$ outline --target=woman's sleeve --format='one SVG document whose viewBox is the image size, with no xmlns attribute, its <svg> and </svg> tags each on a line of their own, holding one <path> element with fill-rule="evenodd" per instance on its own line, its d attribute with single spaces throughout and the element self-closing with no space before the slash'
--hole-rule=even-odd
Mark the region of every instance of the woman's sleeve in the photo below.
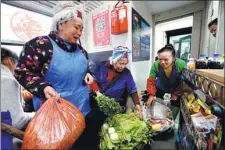
<svg viewBox="0 0 225 150">
<path fill-rule="evenodd" d="M 155 96 L 156 94 L 156 83 L 157 69 L 156 63 L 157 62 L 153 63 L 152 68 L 151 68 L 149 76 L 147 80 L 147 91 L 149 95 Z"/>
<path fill-rule="evenodd" d="M 137 92 L 136 92 L 132 94 L 131 93 L 131 97 L 135 105 L 141 104 L 140 103 L 139 97 Z"/>
<path fill-rule="evenodd" d="M 127 91 L 128 93 L 131 97 L 135 105 L 136 104 L 137 106 L 137 104 L 141 104 L 140 103 L 137 91 L 136 85 L 132 75 L 130 72 L 131 71 L 129 71 L 126 78 L 127 78 Z"/>
<path fill-rule="evenodd" d="M 94 92 L 99 90 L 100 89 L 98 85 L 97 81 L 94 80 L 92 84 L 88 85 L 88 86 L 91 91 L 95 91 Z"/>
<path fill-rule="evenodd" d="M 7 97 L 4 98 L 5 103 L 9 104 L 8 105 L 9 110 L 14 124 L 13 125 L 18 128 L 21 129 L 25 127 L 33 117 L 36 114 L 33 112 L 29 113 L 23 111 L 22 103 L 23 99 L 22 100 L 21 90 L 20 86 L 16 80 L 14 80 L 7 78 L 9 79 L 5 79 L 4 82 L 5 83 L 8 85 L 4 87 L 2 93 L 7 94 Z"/>
<path fill-rule="evenodd" d="M 44 78 L 44 73 L 43 71 L 48 68 L 48 65 L 50 62 L 52 54 L 52 47 L 49 47 L 50 43 L 49 39 L 41 38 L 36 38 L 31 41 L 25 44 L 20 56 L 17 67 L 15 71 L 15 76 L 18 81 L 23 87 L 29 91 L 34 95 L 40 97 L 44 97 L 44 93 L 43 91 L 46 86 L 51 86 L 50 83 L 46 82 Z"/>
<path fill-rule="evenodd" d="M 100 88 L 97 79 L 98 81 L 98 76 L 100 76 L 101 72 L 100 74 L 100 69 L 103 64 L 104 66 L 104 64 L 102 61 L 98 66 L 95 64 L 94 63 L 92 60 L 92 64 L 94 64 L 92 68 L 91 67 L 91 72 L 94 79 L 93 83 L 89 85 L 88 84 L 89 89 L 93 91 L 97 91 L 101 89 Z"/>
<path fill-rule="evenodd" d="M 129 95 L 133 94 L 133 93 L 137 92 L 137 90 L 135 82 L 131 73 L 130 74 L 130 70 L 126 77 L 127 81 L 127 91 Z"/>
</svg>

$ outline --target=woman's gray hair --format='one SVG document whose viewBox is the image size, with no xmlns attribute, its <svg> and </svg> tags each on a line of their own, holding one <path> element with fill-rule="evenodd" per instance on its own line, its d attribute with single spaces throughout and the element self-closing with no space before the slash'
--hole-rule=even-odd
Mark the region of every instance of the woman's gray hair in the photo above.
<svg viewBox="0 0 225 150">
<path fill-rule="evenodd" d="M 75 18 L 78 17 L 82 18 L 81 12 L 76 6 L 76 4 L 71 1 L 59 1 L 57 5 L 53 8 L 54 12 L 54 15 L 52 19 L 51 31 L 58 31 L 58 25 L 67 21 Z"/>
</svg>

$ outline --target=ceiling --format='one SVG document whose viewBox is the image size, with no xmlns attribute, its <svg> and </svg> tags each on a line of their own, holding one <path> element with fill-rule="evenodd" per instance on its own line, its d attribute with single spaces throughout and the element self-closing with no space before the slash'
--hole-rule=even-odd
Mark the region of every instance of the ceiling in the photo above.
<svg viewBox="0 0 225 150">
<path fill-rule="evenodd" d="M 104 2 L 102 1 L 91 1 L 81 0 L 83 1 L 79 0 L 74 0 L 73 2 L 77 5 L 81 5 L 79 6 L 83 7 L 84 11 L 87 13 L 89 13 L 96 9 L 98 7 L 104 4 Z M 49 0 L 37 0 L 32 2 L 37 3 L 38 3 L 46 6 L 50 8 L 51 9 L 59 2 L 56 0 L 55 1 Z"/>
<path fill-rule="evenodd" d="M 149 7 L 151 12 L 153 13 L 151 14 L 156 14 L 162 12 L 167 11 L 171 9 L 181 7 L 186 5 L 189 4 L 196 2 L 196 0 L 194 1 L 191 0 L 187 1 L 188 0 L 184 1 L 185 0 L 181 1 L 145 1 Z"/>
<path fill-rule="evenodd" d="M 22 7 L 26 5 L 27 7 L 35 10 L 38 9 L 38 11 L 42 11 L 46 14 L 50 16 L 54 15 L 53 14 L 52 10 L 54 6 L 58 3 L 59 0 L 40 0 L 22 1 L 24 0 L 19 1 L 15 1 L 3 0 L 5 4 L 6 3 L 11 4 L 16 6 L 20 6 Z M 155 0 L 151 1 L 140 1 L 140 3 L 145 3 L 149 8 L 153 15 L 154 14 L 161 12 L 167 11 L 174 8 L 181 7 L 185 5 L 190 4 L 196 2 L 196 0 L 195 1 L 191 0 L 187 1 L 188 0 L 178 1 L 158 1 Z M 94 11 L 106 3 L 107 3 L 107 1 L 95 0 L 97 1 L 83 0 L 73 0 L 73 1 L 76 5 L 80 5 L 82 7 L 86 14 L 88 14 Z"/>
<path fill-rule="evenodd" d="M 151 1 L 140 1 L 143 3 L 148 3 L 145 5 L 149 6 L 151 12 L 154 14 L 170 10 L 171 9 L 181 7 L 186 5 L 189 4 L 196 2 L 196 0 L 192 0 L 174 1 L 158 1 L 155 0 Z M 97 8 L 98 7 L 104 4 L 104 1 L 95 1 L 77 0 L 72 1 L 77 5 L 79 5 L 83 6 L 85 11 L 87 14 L 91 12 Z M 39 0 L 35 1 L 32 1 L 38 3 L 43 4 L 48 7 L 52 8 L 57 2 L 57 0 L 56 1 L 48 0 Z M 105 2 L 107 2 L 106 0 Z"/>
</svg>

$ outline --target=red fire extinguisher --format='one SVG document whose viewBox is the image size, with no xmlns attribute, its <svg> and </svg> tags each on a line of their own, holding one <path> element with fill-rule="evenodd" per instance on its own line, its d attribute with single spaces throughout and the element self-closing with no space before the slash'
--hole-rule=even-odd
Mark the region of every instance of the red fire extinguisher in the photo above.
<svg viewBox="0 0 225 150">
<path fill-rule="evenodd" d="M 127 10 L 127 6 L 123 4 L 118 8 L 119 23 L 119 25 L 120 33 L 124 33 L 128 32 L 128 25 Z"/>
<path fill-rule="evenodd" d="M 117 5 L 119 2 L 114 6 L 114 8 L 111 12 L 111 34 L 119 34 L 120 33 L 119 22 L 118 10 Z"/>
</svg>

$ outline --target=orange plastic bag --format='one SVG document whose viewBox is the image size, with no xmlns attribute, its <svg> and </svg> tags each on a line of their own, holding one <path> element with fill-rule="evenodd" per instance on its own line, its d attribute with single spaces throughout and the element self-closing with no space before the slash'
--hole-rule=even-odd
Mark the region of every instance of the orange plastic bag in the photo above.
<svg viewBox="0 0 225 150">
<path fill-rule="evenodd" d="M 54 99 L 48 99 L 41 107 L 36 114 L 29 124 L 25 131 L 22 147 L 22 149 L 69 149 L 79 137 L 82 133 L 85 127 L 85 120 L 82 114 L 78 108 L 68 101 L 63 99 L 59 99 L 58 101 Z"/>
</svg>

